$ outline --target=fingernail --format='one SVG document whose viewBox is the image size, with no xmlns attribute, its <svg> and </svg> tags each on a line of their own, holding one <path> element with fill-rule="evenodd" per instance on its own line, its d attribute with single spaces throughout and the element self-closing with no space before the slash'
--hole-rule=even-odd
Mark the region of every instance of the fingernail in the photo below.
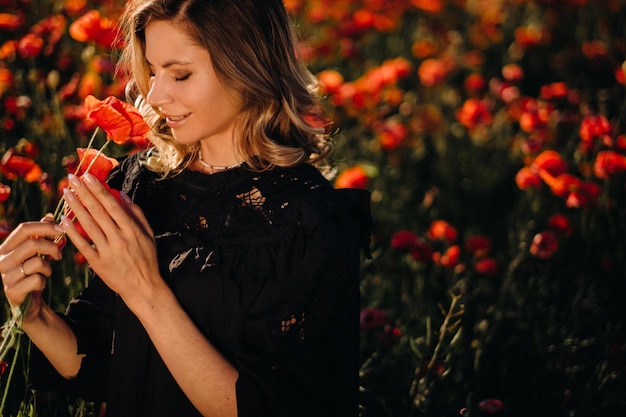
<svg viewBox="0 0 626 417">
<path fill-rule="evenodd" d="M 68 180 L 71 185 L 75 188 L 79 188 L 82 185 L 80 179 L 73 174 L 68 174 Z"/>
<path fill-rule="evenodd" d="M 121 191 L 120 194 L 121 198 L 127 203 L 131 203 L 132 201 L 128 195 L 125 192 Z"/>
<path fill-rule="evenodd" d="M 63 195 L 66 201 L 75 201 L 76 198 L 73 192 L 68 188 L 64 188 L 63 191 Z"/>
<path fill-rule="evenodd" d="M 87 183 L 92 184 L 92 185 L 97 183 L 97 181 L 96 177 L 89 173 L 85 173 L 83 176 L 84 179 Z"/>
<path fill-rule="evenodd" d="M 61 215 L 60 220 L 60 225 L 64 233 L 71 222 L 67 216 L 65 215 Z"/>
<path fill-rule="evenodd" d="M 60 233 L 65 233 L 65 229 L 59 224 L 54 224 L 54 230 Z M 66 216 L 61 216 L 61 220 L 64 217 Z"/>
</svg>

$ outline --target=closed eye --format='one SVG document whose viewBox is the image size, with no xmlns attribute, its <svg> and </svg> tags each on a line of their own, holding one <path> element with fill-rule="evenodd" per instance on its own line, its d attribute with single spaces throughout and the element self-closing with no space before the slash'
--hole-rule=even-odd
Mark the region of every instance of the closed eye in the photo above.
<svg viewBox="0 0 626 417">
<path fill-rule="evenodd" d="M 187 80 L 190 76 L 192 74 L 188 73 L 181 76 L 175 76 L 173 77 L 175 81 L 180 82 L 178 81 L 183 81 Z"/>
</svg>

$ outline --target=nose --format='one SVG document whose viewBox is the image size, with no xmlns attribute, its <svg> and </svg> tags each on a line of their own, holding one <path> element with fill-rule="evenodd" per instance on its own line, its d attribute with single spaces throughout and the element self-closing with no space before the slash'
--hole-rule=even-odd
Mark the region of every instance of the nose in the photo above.
<svg viewBox="0 0 626 417">
<path fill-rule="evenodd" d="M 146 97 L 147 102 L 153 107 L 157 108 L 172 101 L 172 97 L 163 82 L 156 76 L 152 76 L 150 82 L 150 88 Z"/>
</svg>

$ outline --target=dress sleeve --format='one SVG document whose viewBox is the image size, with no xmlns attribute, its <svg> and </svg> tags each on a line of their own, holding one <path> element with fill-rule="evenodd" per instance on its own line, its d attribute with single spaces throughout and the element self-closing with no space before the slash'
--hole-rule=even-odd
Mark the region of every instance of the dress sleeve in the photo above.
<svg viewBox="0 0 626 417">
<path fill-rule="evenodd" d="M 344 207 L 336 207 L 326 213 L 315 207 L 304 207 L 295 227 L 289 227 L 275 255 L 273 272 L 276 276 L 256 278 L 266 280 L 265 286 L 255 294 L 244 326 L 242 347 L 237 364 L 240 373 L 237 385 L 239 417 L 284 416 L 322 416 L 350 417 L 358 415 L 359 321 L 360 300 L 359 295 L 360 252 L 370 231 L 369 196 L 344 191 L 350 203 Z"/>
<path fill-rule="evenodd" d="M 95 275 L 85 290 L 70 302 L 64 314 L 57 313 L 68 324 L 77 337 L 79 354 L 85 354 L 78 376 L 71 380 L 65 379 L 58 373 L 38 348 L 34 345 L 30 358 L 30 366 L 29 383 L 32 388 L 42 391 L 60 390 L 87 400 L 104 401 L 106 397 L 114 330 L 114 315 L 116 295 Z M 138 181 L 139 173 L 136 155 L 123 160 L 110 174 L 107 182 L 112 187 L 127 192 Z"/>
<path fill-rule="evenodd" d="M 85 354 L 78 375 L 70 380 L 63 378 L 52 366 L 39 349 L 34 346 L 31 354 L 30 369 L 30 383 L 32 388 L 43 391 L 54 390 L 61 390 L 88 400 L 97 401 L 104 401 L 106 397 L 106 389 L 108 378 L 113 332 L 113 312 L 115 300 L 115 295 L 99 278 L 94 277 L 87 288 L 69 304 L 65 314 L 59 314 L 61 318 L 67 322 L 77 336 L 79 354 Z"/>
</svg>

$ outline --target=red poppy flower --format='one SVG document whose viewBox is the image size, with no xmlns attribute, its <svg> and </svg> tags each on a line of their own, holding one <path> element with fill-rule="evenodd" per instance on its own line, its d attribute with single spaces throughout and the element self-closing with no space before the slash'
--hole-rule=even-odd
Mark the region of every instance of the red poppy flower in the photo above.
<svg viewBox="0 0 626 417">
<path fill-rule="evenodd" d="M 539 171 L 539 175 L 542 179 L 548 186 L 553 194 L 559 197 L 566 197 L 570 191 L 580 183 L 580 179 L 577 178 L 572 175 L 568 174 L 562 174 L 557 176 L 553 175 L 547 170 L 542 169 Z"/>
<path fill-rule="evenodd" d="M 596 138 L 609 147 L 611 140 L 612 125 L 604 115 L 594 115 L 592 116 L 586 116 L 582 121 L 579 129 L 579 133 L 581 140 L 579 148 L 582 153 L 587 154 L 594 150 Z"/>
<path fill-rule="evenodd" d="M 566 198 L 566 206 L 572 208 L 586 207 L 596 203 L 601 192 L 601 188 L 598 184 L 591 182 L 584 182 L 579 180 L 572 186 L 571 191 Z"/>
<path fill-rule="evenodd" d="M 461 249 L 459 245 L 452 245 L 446 249 L 446 251 L 442 254 L 433 255 L 433 261 L 438 264 L 448 269 L 452 269 L 458 265 L 460 261 Z"/>
<path fill-rule="evenodd" d="M 491 248 L 491 241 L 488 237 L 481 235 L 474 235 L 467 238 L 464 245 L 466 250 L 473 256 L 482 256 L 490 252 Z"/>
<path fill-rule="evenodd" d="M 122 201 L 121 196 L 119 191 L 110 187 L 106 182 L 109 172 L 119 163 L 116 159 L 108 157 L 98 150 L 90 148 L 86 149 L 78 147 L 77 152 L 80 162 L 77 168 L 70 165 L 69 169 L 75 169 L 74 175 L 81 176 L 88 172 L 99 180 L 107 190 L 111 194 L 120 202 Z M 79 234 L 85 238 L 90 239 L 80 224 L 75 218 L 73 211 L 65 204 L 63 208 L 64 215 L 74 222 Z"/>
<path fill-rule="evenodd" d="M 550 175 L 554 176 L 558 176 L 566 172 L 567 168 L 567 163 L 563 159 L 559 153 L 553 150 L 546 150 L 540 154 L 536 157 L 531 165 L 531 170 L 536 173 L 538 173 L 542 170 L 547 171 Z"/>
<path fill-rule="evenodd" d="M 101 101 L 90 95 L 85 98 L 85 105 L 87 112 L 87 118 L 94 122 L 107 133 L 107 139 L 110 139 L 119 144 L 124 144 L 129 140 L 138 141 L 144 138 L 150 133 L 150 129 L 143 119 L 138 110 L 131 105 L 116 98 L 117 97 L 110 96 L 103 101 Z"/>
<path fill-rule="evenodd" d="M 12 72 L 8 69 L 4 68 L 0 68 L 0 97 L 13 82 L 13 76 Z"/>
<path fill-rule="evenodd" d="M 359 166 L 355 166 L 345 170 L 339 175 L 335 181 L 335 188 L 355 188 L 366 189 L 368 182 L 368 177 L 367 173 L 363 167 Z"/>
<path fill-rule="evenodd" d="M 77 148 L 78 159 L 82 162 L 81 163 L 74 175 L 82 176 L 87 171 L 104 183 L 111 169 L 118 165 L 118 161 L 116 159 L 105 156 L 103 153 L 95 149 L 89 148 L 91 149 Z"/>
<path fill-rule="evenodd" d="M 600 151 L 597 156 L 594 165 L 594 173 L 597 178 L 606 179 L 610 178 L 612 176 L 622 173 L 626 171 L 626 156 L 620 154 L 612 151 Z"/>
<path fill-rule="evenodd" d="M 549 223 L 550 228 L 559 234 L 567 236 L 572 235 L 573 229 L 569 219 L 565 215 L 557 213 L 552 215 L 548 220 L 548 225 Z"/>
<path fill-rule="evenodd" d="M 541 185 L 541 181 L 540 177 L 536 174 L 528 167 L 522 167 L 516 175 L 515 180 L 517 185 L 520 190 L 534 189 L 538 189 Z"/>
<path fill-rule="evenodd" d="M 460 123 L 468 129 L 472 129 L 480 125 L 488 125 L 494 120 L 488 106 L 485 102 L 475 98 L 470 98 L 465 101 L 460 109 L 456 112 L 456 116 Z"/>
<path fill-rule="evenodd" d="M 14 179 L 18 177 L 25 177 L 29 172 L 35 168 L 37 164 L 33 159 L 15 154 L 15 152 L 10 148 L 4 155 L 0 164 L 3 173 L 10 179 Z"/>
<path fill-rule="evenodd" d="M 498 268 L 497 263 L 495 259 L 491 257 L 485 257 L 479 259 L 475 261 L 474 266 L 474 270 L 479 274 L 492 276 L 497 274 Z"/>
<path fill-rule="evenodd" d="M 382 127 L 382 131 L 378 138 L 381 145 L 383 149 L 390 150 L 398 148 L 404 141 L 408 133 L 408 129 L 406 125 L 396 119 L 389 119 L 385 121 Z"/>
<path fill-rule="evenodd" d="M 448 242 L 453 242 L 456 240 L 458 233 L 456 229 L 447 222 L 443 220 L 434 220 L 431 224 L 427 232 L 427 236 L 432 240 L 444 240 Z"/>
<path fill-rule="evenodd" d="M 29 58 L 33 58 L 39 55 L 43 48 L 44 44 L 44 40 L 40 37 L 31 33 L 24 36 L 19 42 L 18 47 L 18 52 L 21 57 L 26 59 Z"/>
<path fill-rule="evenodd" d="M 434 87 L 443 83 L 449 72 L 448 66 L 442 60 L 434 58 L 430 58 L 423 61 L 418 68 L 418 76 L 422 84 L 426 87 Z"/>
<path fill-rule="evenodd" d="M 559 246 L 558 238 L 555 232 L 551 230 L 547 230 L 542 232 L 535 235 L 532 242 L 529 250 L 532 255 L 541 259 L 547 259 L 551 258 L 554 253 L 558 250 Z"/>
<path fill-rule="evenodd" d="M 80 42 L 85 42 L 94 41 L 101 46 L 108 49 L 120 46 L 116 44 L 118 30 L 110 19 L 104 17 L 96 10 L 90 10 L 71 24 L 69 30 L 70 36 L 74 39 Z"/>
<path fill-rule="evenodd" d="M 324 94 L 332 95 L 336 93 L 344 82 L 344 78 L 338 71 L 334 70 L 325 70 L 320 72 L 317 76 L 320 82 Z"/>
<path fill-rule="evenodd" d="M 11 188 L 9 186 L 0 183 L 0 203 L 4 203 L 10 196 L 11 192 Z"/>
<path fill-rule="evenodd" d="M 25 21 L 25 16 L 22 14 L 0 13 L 0 30 L 7 30 L 12 31 L 18 29 Z"/>
<path fill-rule="evenodd" d="M 443 10 L 444 6 L 444 2 L 441 0 L 410 0 L 410 3 L 415 7 L 421 10 L 434 14 L 438 14 Z"/>
<path fill-rule="evenodd" d="M 407 230 L 400 230 L 393 235 L 390 243 L 392 248 L 400 250 L 411 250 L 417 246 L 418 239 L 416 235 L 412 232 Z"/>
</svg>

